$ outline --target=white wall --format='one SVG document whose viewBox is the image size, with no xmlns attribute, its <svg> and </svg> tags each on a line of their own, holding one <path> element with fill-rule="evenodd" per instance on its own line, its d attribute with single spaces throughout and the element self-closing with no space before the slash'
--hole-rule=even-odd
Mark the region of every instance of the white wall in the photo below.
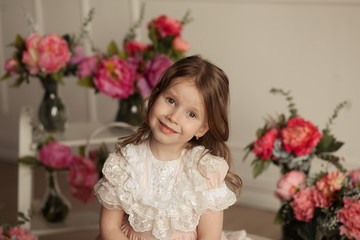
<svg viewBox="0 0 360 240">
<path fill-rule="evenodd" d="M 275 87 L 291 90 L 300 113 L 305 118 L 312 121 L 322 129 L 337 103 L 347 99 L 351 104 L 341 112 L 332 129 L 337 138 L 346 143 L 339 153 L 346 158 L 345 166 L 351 168 L 360 166 L 356 150 L 359 143 L 360 127 L 360 49 L 360 0 L 252 0 L 149 0 L 145 1 L 123 0 L 88 0 L 89 5 L 96 8 L 95 18 L 91 25 L 95 45 L 105 50 L 107 43 L 114 38 L 120 44 L 132 19 L 132 8 L 142 2 L 146 2 L 145 20 L 141 32 L 141 39 L 146 40 L 146 22 L 162 13 L 180 19 L 189 8 L 194 21 L 184 28 L 183 37 L 192 45 L 189 54 L 200 54 L 224 69 L 229 74 L 231 85 L 231 146 L 235 160 L 235 170 L 244 180 L 244 188 L 240 203 L 276 210 L 279 202 L 272 196 L 279 174 L 278 168 L 273 167 L 254 181 L 251 175 L 250 158 L 243 163 L 243 149 L 249 142 L 255 140 L 255 130 L 263 125 L 265 117 L 279 113 L 287 113 L 286 103 L 283 97 L 270 95 L 269 88 Z M 28 33 L 24 16 L 24 9 L 32 15 L 44 20 L 40 24 L 44 33 L 55 32 L 59 34 L 79 32 L 82 8 L 85 1 L 76 0 L 0 0 L 1 15 L 0 20 L 0 65 L 10 56 L 14 50 L 6 46 L 13 41 L 17 32 L 24 36 Z M 8 86 L 14 81 L 1 82 L 0 87 L 0 158 L 16 161 L 17 151 L 17 123 L 20 107 L 26 104 L 36 109 L 42 96 L 42 90 L 36 78 L 31 83 L 15 89 Z M 75 85 L 76 79 L 69 78 L 61 88 L 60 94 L 67 107 L 70 121 L 86 121 L 90 119 L 91 106 L 88 91 Z M 96 95 L 95 100 L 98 119 L 105 122 L 112 121 L 118 106 L 116 101 L 101 95 Z"/>
</svg>

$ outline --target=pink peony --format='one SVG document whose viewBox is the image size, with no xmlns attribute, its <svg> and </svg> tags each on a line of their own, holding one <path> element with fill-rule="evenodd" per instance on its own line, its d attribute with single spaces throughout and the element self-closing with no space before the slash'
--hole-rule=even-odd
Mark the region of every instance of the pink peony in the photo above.
<svg viewBox="0 0 360 240">
<path fill-rule="evenodd" d="M 181 52 L 185 52 L 189 50 L 190 46 L 191 45 L 187 42 L 183 40 L 181 36 L 177 36 L 173 41 L 173 46 L 176 51 Z"/>
<path fill-rule="evenodd" d="M 340 233 L 341 235 L 345 235 L 350 239 L 354 238 L 355 239 L 360 239 L 360 200 L 356 200 L 351 198 L 345 198 L 344 201 L 344 207 L 337 212 L 337 216 L 340 223 L 343 223 L 340 227 Z"/>
<path fill-rule="evenodd" d="M 103 59 L 100 64 L 93 80 L 97 88 L 101 92 L 106 95 L 110 96 L 114 98 L 126 98 L 134 93 L 133 83 L 135 79 L 134 73 L 132 68 L 128 65 L 126 61 L 118 58 L 118 56 L 114 56 L 112 57 Z"/>
<path fill-rule="evenodd" d="M 326 209 L 330 207 L 332 203 L 326 195 L 325 195 L 321 192 L 315 189 L 313 192 L 313 196 L 314 202 L 316 207 L 325 208 L 327 208 Z"/>
<path fill-rule="evenodd" d="M 78 66 L 78 67 L 77 75 L 79 78 L 88 77 L 92 75 L 96 72 L 96 67 L 98 63 L 98 59 L 97 56 L 94 55 L 94 56 L 87 57 L 80 62 Z"/>
<path fill-rule="evenodd" d="M 68 175 L 68 179 L 70 184 L 70 188 L 71 194 L 86 203 L 86 202 L 90 200 L 94 197 L 94 193 L 93 188 L 96 183 L 97 183 L 98 179 L 98 174 L 96 166 L 93 161 L 87 158 L 84 158 L 80 156 L 73 156 L 72 165 L 71 163 Z"/>
<path fill-rule="evenodd" d="M 319 131 L 310 121 L 306 121 L 300 117 L 292 118 L 288 121 L 287 127 L 281 130 L 281 136 L 283 141 L 283 145 L 285 150 L 290 153 L 290 152 L 294 151 L 295 155 L 300 156 L 306 155 L 312 153 L 313 149 L 318 143 L 322 137 L 322 135 Z"/>
<path fill-rule="evenodd" d="M 39 34 L 35 33 L 34 34 L 30 34 L 25 40 L 26 50 L 22 52 L 22 61 L 27 67 L 30 73 L 34 75 L 38 73 L 39 71 L 38 63 L 39 59 L 39 54 L 38 50 L 40 39 L 41 41 L 41 37 Z"/>
<path fill-rule="evenodd" d="M 16 68 L 18 67 L 18 63 L 14 58 L 10 58 L 6 60 L 5 65 L 5 71 L 6 71 L 11 75 L 13 75 L 17 73 L 17 72 Z"/>
<path fill-rule="evenodd" d="M 151 25 L 154 24 L 155 28 L 158 32 L 162 38 L 164 38 L 169 35 L 180 35 L 180 34 L 182 30 L 182 26 L 180 21 L 176 19 L 171 18 L 164 15 L 162 15 L 157 18 L 153 20 L 148 24 L 148 28 L 150 28 Z"/>
<path fill-rule="evenodd" d="M 30 231 L 26 229 L 22 229 L 19 227 L 16 226 L 9 229 L 6 234 L 7 235 L 12 239 L 14 238 L 12 237 L 16 237 L 16 240 L 36 240 L 37 238 L 33 235 L 32 235 Z"/>
<path fill-rule="evenodd" d="M 346 177 L 344 173 L 340 173 L 339 171 L 333 171 L 328 174 L 317 181 L 316 184 L 317 189 L 321 192 L 326 196 L 328 197 L 332 195 L 335 191 L 340 190 L 344 181 Z"/>
<path fill-rule="evenodd" d="M 129 53 L 130 56 L 133 56 L 137 54 L 135 53 L 142 53 L 144 51 L 145 47 L 145 45 L 143 43 L 134 41 L 130 41 L 125 44 L 125 51 Z"/>
<path fill-rule="evenodd" d="M 275 196 L 276 196 L 281 200 L 291 200 L 296 191 L 301 188 L 305 185 L 306 177 L 305 173 L 296 170 L 292 170 L 281 177 L 279 181 L 277 183 L 277 188 L 275 192 Z"/>
<path fill-rule="evenodd" d="M 84 51 L 82 47 L 78 46 L 76 46 L 74 50 L 75 52 L 75 54 L 71 56 L 69 63 L 75 65 L 79 64 L 79 63 L 85 59 Z"/>
<path fill-rule="evenodd" d="M 41 39 L 38 46 L 38 50 L 39 56 L 38 65 L 41 70 L 46 73 L 53 73 L 57 72 L 68 63 L 71 55 L 66 41 L 58 35 L 53 33 L 49 34 Z"/>
<path fill-rule="evenodd" d="M 270 129 L 270 130 L 266 132 L 263 136 L 257 139 L 254 143 L 253 149 L 252 150 L 256 155 L 258 157 L 262 159 L 267 160 L 271 157 L 273 149 L 273 146 L 275 141 L 278 136 L 279 130 L 277 129 Z"/>
<path fill-rule="evenodd" d="M 354 187 L 359 186 L 360 188 L 360 168 L 357 169 L 349 171 L 349 176 L 351 177 L 351 181 L 352 187 Z"/>
<path fill-rule="evenodd" d="M 314 188 L 305 188 L 296 193 L 293 197 L 295 199 L 289 204 L 292 206 L 295 217 L 297 219 L 300 221 L 310 222 L 313 217 L 315 208 L 316 207 L 314 201 L 313 196 Z"/>
<path fill-rule="evenodd" d="M 61 144 L 55 141 L 51 141 L 46 145 L 41 148 L 38 155 L 40 162 L 42 162 L 45 166 L 58 169 L 68 168 L 70 166 L 72 159 L 72 155 L 70 147 Z"/>
<path fill-rule="evenodd" d="M 171 60 L 168 56 L 164 55 L 156 55 L 155 57 L 148 61 L 146 65 L 144 70 L 144 74 L 137 82 L 137 87 L 139 88 L 141 96 L 143 97 L 147 97 L 145 96 L 149 95 L 152 89 L 160 79 L 163 72 L 169 67 L 173 64 Z"/>
</svg>

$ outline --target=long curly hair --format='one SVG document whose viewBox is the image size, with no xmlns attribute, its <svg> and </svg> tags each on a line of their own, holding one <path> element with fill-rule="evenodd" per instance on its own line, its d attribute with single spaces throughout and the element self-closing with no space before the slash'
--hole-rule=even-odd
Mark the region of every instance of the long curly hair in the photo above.
<svg viewBox="0 0 360 240">
<path fill-rule="evenodd" d="M 229 96 L 229 81 L 227 76 L 223 70 L 203 58 L 198 55 L 194 55 L 180 60 L 175 63 L 165 71 L 159 81 L 154 87 L 148 98 L 144 99 L 142 106 L 142 112 L 144 120 L 135 133 L 129 136 L 119 138 L 119 142 L 116 145 L 116 153 L 122 154 L 121 149 L 130 144 L 137 144 L 150 137 L 151 133 L 148 116 L 155 102 L 160 94 L 164 91 L 168 89 L 176 78 L 183 77 L 194 81 L 203 98 L 207 119 L 209 129 L 205 135 L 198 139 L 193 138 L 186 144 L 185 148 L 189 149 L 200 145 L 204 146 L 207 150 L 203 155 L 207 153 L 224 158 L 230 167 L 232 161 L 231 152 L 226 143 L 229 137 L 229 123 L 228 118 Z M 231 190 L 239 197 L 242 182 L 239 176 L 229 170 L 225 179 Z M 147 102 L 147 108 L 144 107 Z"/>
</svg>

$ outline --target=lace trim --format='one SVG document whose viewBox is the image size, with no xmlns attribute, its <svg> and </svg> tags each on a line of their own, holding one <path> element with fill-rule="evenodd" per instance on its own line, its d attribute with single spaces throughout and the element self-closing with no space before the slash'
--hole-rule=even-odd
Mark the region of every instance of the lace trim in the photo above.
<svg viewBox="0 0 360 240">
<path fill-rule="evenodd" d="M 152 231 L 153 235 L 160 240 L 169 239 L 173 233 L 177 230 L 184 232 L 194 231 L 199 223 L 200 216 L 209 211 L 220 211 L 232 205 L 236 200 L 234 193 L 229 190 L 223 180 L 219 187 L 211 189 L 206 185 L 206 180 L 197 169 L 197 161 L 193 161 L 200 155 L 203 148 L 199 148 L 195 151 L 190 152 L 188 157 L 184 158 L 185 164 L 183 171 L 179 174 L 169 197 L 159 205 L 151 202 L 144 196 L 143 191 L 139 177 L 142 177 L 144 166 L 143 160 L 135 159 L 139 156 L 145 156 L 146 152 L 146 148 L 141 145 L 135 147 L 131 145 L 125 150 L 125 160 L 115 154 L 111 154 L 104 165 L 103 172 L 106 179 L 101 179 L 95 187 L 96 195 L 103 206 L 110 209 L 123 209 L 129 216 L 129 221 L 134 230 L 138 232 Z M 213 156 L 211 157 L 204 157 L 199 164 L 203 166 L 205 173 L 220 169 L 221 165 L 221 161 Z"/>
</svg>

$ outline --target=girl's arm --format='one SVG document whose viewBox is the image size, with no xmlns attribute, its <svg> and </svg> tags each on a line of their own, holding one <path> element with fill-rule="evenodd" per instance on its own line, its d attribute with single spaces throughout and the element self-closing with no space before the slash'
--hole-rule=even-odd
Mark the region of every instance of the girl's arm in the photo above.
<svg viewBox="0 0 360 240">
<path fill-rule="evenodd" d="M 203 214 L 200 218 L 200 219 L 198 227 L 198 240 L 220 240 L 222 235 L 223 221 L 223 211 L 218 211 L 220 212 L 216 212 L 209 214 Z"/>
<path fill-rule="evenodd" d="M 119 240 L 128 240 L 128 239 L 123 233 L 121 230 L 122 221 L 124 213 L 124 211 L 122 210 L 117 210 L 115 209 L 111 210 L 106 208 L 102 206 L 101 209 L 100 221 L 100 225 L 101 239 L 104 240 L 110 240 L 114 239 Z"/>
</svg>

